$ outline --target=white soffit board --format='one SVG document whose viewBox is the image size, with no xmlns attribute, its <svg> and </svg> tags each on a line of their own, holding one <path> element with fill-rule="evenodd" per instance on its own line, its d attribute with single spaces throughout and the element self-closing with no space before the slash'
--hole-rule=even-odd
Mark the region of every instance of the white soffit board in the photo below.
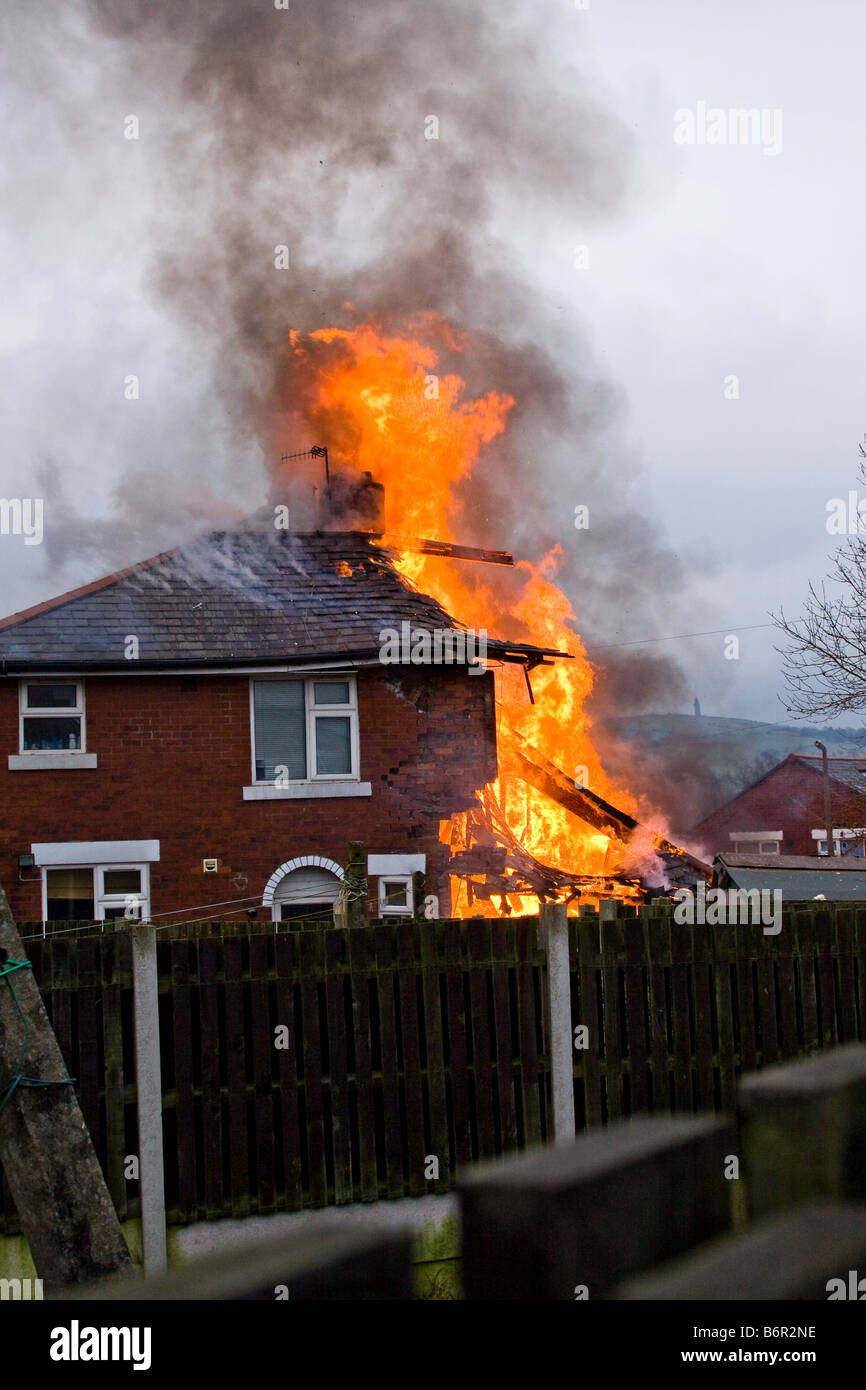
<svg viewBox="0 0 866 1390">
<path fill-rule="evenodd" d="M 369 854 L 368 859 L 368 873 L 374 875 L 384 875 L 391 874 L 410 875 L 416 872 L 426 872 L 426 854 Z"/>
<path fill-rule="evenodd" d="M 160 840 L 136 840 L 131 841 L 61 842 L 31 844 L 31 850 L 39 867 L 55 865 L 90 865 L 94 864 L 159 862 L 160 858 Z"/>
</svg>

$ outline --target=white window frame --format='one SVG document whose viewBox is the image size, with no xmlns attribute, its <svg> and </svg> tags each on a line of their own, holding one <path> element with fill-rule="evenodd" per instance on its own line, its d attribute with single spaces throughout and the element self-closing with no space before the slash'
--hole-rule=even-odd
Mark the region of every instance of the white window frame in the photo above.
<svg viewBox="0 0 866 1390">
<path fill-rule="evenodd" d="M 414 897 L 412 875 L 390 873 L 379 877 L 378 882 L 378 903 L 380 917 L 389 916 L 414 916 Z M 386 892 L 386 883 L 400 883 L 406 887 L 406 905 L 388 903 Z"/>
<path fill-rule="evenodd" d="M 73 758 L 86 752 L 86 731 L 85 684 L 83 680 L 58 678 L 49 681 L 42 679 L 24 678 L 19 681 L 19 752 L 17 756 L 30 758 L 65 757 Z M 24 749 L 24 721 L 25 717 L 37 718 L 42 717 L 78 717 L 80 721 L 80 737 L 79 746 L 75 749 Z M 63 708 L 27 707 L 27 686 L 74 685 L 76 689 L 76 706 Z"/>
<path fill-rule="evenodd" d="M 866 840 L 866 828 L 833 828 L 833 856 L 841 856 L 841 841 L 848 839 Z M 828 852 L 826 832 L 826 828 L 811 830 L 811 837 L 816 843 L 816 850 L 818 855 L 830 857 Z"/>
<path fill-rule="evenodd" d="M 250 697 L 251 769 L 253 787 L 275 787 L 275 778 L 258 779 L 256 773 L 255 684 L 264 680 L 294 680 L 304 685 L 307 772 L 306 778 L 287 778 L 289 787 L 324 785 L 335 783 L 358 783 L 360 779 L 360 749 L 357 686 L 355 673 L 335 671 L 300 677 L 281 675 L 250 678 Z M 315 768 L 316 756 L 316 719 L 329 717 L 349 718 L 350 728 L 351 771 L 347 773 L 310 773 L 311 764 Z M 337 705 L 318 705 L 314 703 L 314 685 L 321 682 L 344 683 L 349 686 L 349 703 Z"/>
<path fill-rule="evenodd" d="M 47 873 L 56 870 L 67 871 L 89 869 L 93 876 L 94 920 L 104 922 L 106 909 L 131 906 L 137 906 L 139 911 L 137 920 L 149 920 L 150 908 L 150 889 L 149 864 L 145 862 L 113 862 L 94 864 L 71 863 L 46 864 L 41 868 L 42 882 L 42 921 L 48 921 L 47 908 L 48 896 Z M 104 872 L 136 870 L 141 872 L 141 891 L 137 894 L 113 894 L 104 892 Z"/>
<path fill-rule="evenodd" d="M 780 854 L 783 831 L 763 831 L 729 832 L 729 838 L 733 846 L 732 852 L 740 854 L 757 853 L 764 856 Z"/>
</svg>

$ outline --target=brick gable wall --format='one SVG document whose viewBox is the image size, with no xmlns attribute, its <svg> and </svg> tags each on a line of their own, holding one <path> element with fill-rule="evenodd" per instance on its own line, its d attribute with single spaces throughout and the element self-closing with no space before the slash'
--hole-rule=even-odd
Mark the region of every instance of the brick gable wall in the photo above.
<svg viewBox="0 0 866 1390">
<path fill-rule="evenodd" d="M 794 760 L 787 761 L 757 784 L 696 826 L 690 837 L 690 845 L 702 845 L 710 860 L 717 853 L 732 852 L 731 831 L 782 830 L 784 837 L 780 845 L 780 854 L 816 855 L 816 844 L 810 832 L 824 825 L 823 775 Z M 866 825 L 866 797 L 831 779 L 831 808 L 835 828 Z"/>
</svg>

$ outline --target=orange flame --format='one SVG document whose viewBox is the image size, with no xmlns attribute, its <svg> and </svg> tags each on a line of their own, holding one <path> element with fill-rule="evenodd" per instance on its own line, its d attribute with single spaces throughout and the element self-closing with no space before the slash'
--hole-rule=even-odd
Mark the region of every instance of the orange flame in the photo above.
<svg viewBox="0 0 866 1390">
<path fill-rule="evenodd" d="M 325 328 L 305 336 L 290 334 L 288 377 L 303 397 L 303 413 L 336 464 L 369 471 L 385 489 L 386 527 L 393 534 L 502 548 L 504 538 L 493 533 L 476 538 L 468 534 L 458 486 L 469 477 L 483 449 L 506 429 L 513 398 L 491 391 L 475 400 L 465 398 L 464 382 L 457 374 L 437 374 L 438 351 L 416 337 L 383 331 L 368 323 L 354 328 Z M 603 873 L 610 840 L 503 768 L 514 733 L 525 738 L 567 774 L 630 812 L 635 803 L 621 788 L 610 787 L 591 739 L 585 704 L 593 684 L 593 670 L 577 632 L 571 603 L 554 582 L 560 550 L 557 545 L 538 564 L 521 559 L 513 569 L 467 563 L 404 551 L 398 566 L 408 582 L 437 599 L 455 619 L 476 630 L 570 653 L 575 658 L 537 667 L 530 676 L 536 704 L 530 703 L 523 670 L 507 663 L 497 672 L 498 732 L 501 760 L 499 782 L 494 789 L 512 833 L 530 853 L 547 864 L 573 873 Z M 509 903 L 516 912 L 537 910 L 533 900 L 514 898 Z M 445 325 L 450 349 L 462 347 Z"/>
</svg>

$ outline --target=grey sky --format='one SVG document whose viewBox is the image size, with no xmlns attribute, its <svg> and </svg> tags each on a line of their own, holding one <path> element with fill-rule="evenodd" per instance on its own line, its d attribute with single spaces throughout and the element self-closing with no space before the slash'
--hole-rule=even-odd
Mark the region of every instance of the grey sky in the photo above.
<svg viewBox="0 0 866 1390">
<path fill-rule="evenodd" d="M 499 178 L 488 231 L 493 259 L 508 248 L 521 276 L 537 288 L 565 374 L 573 342 L 620 403 L 603 440 L 576 441 L 574 466 L 557 458 L 544 501 L 571 559 L 570 590 L 588 641 L 608 643 L 764 621 L 767 609 L 797 610 L 810 578 L 820 579 L 835 541 L 825 530 L 826 501 L 855 487 L 858 443 L 866 429 L 863 380 L 862 155 L 866 94 L 859 70 L 865 26 L 856 0 L 810 5 L 591 2 L 586 12 L 560 0 L 531 6 L 539 57 L 526 82 L 550 81 L 550 144 L 561 144 L 560 123 L 582 118 L 567 101 L 570 62 L 594 90 L 592 123 L 582 135 L 603 161 L 630 135 L 627 190 L 617 199 L 599 190 L 576 217 L 566 175 L 543 209 Z M 46 546 L 24 548 L 19 538 L 0 536 L 0 606 L 6 613 L 183 539 L 195 516 L 223 517 L 252 510 L 267 496 L 267 475 L 257 444 L 240 428 L 219 388 L 219 370 L 232 370 L 213 338 L 169 310 L 155 283 L 154 252 L 179 235 L 169 160 L 183 161 L 187 134 L 182 107 L 163 113 L 148 80 L 119 45 L 95 34 L 76 5 L 52 14 L 14 3 L 5 10 L 0 79 L 6 193 L 0 227 L 3 280 L 0 496 L 46 496 Z M 725 660 L 723 635 L 658 646 L 678 658 L 706 713 L 781 718 L 773 632 L 743 633 L 739 661 Z M 616 544 L 634 553 L 640 535 L 682 562 L 675 590 L 628 573 L 615 597 L 581 615 L 581 535 L 570 526 L 575 504 L 588 500 L 616 569 Z M 708 106 L 782 109 L 782 150 L 773 156 L 754 146 L 679 146 L 674 141 L 674 111 Z M 329 254 L 345 268 L 357 253 L 357 211 L 376 198 L 376 180 L 358 178 L 330 230 Z M 580 451 L 591 449 L 603 468 L 605 487 L 587 489 Z M 141 139 L 122 139 L 123 116 L 141 115 Z M 140 377 L 140 400 L 124 400 L 123 379 L 130 372 Z M 738 376 L 740 399 L 724 399 L 724 380 Z M 588 268 L 573 264 L 578 244 L 588 247 Z M 627 501 L 631 516 L 618 527 L 618 508 Z M 360 240 L 382 234 L 373 219 Z M 528 459 L 526 489 L 537 484 Z"/>
</svg>

